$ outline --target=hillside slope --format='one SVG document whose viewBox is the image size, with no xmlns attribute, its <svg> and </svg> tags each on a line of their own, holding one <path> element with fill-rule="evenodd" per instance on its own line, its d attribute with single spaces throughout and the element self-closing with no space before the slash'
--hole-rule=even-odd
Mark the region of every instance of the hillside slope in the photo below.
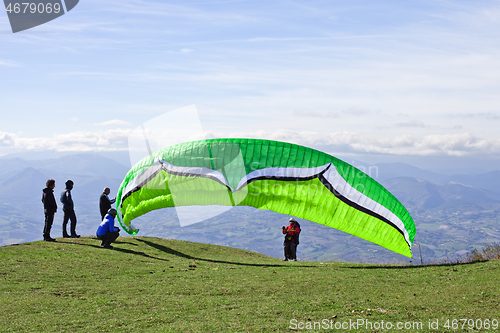
<svg viewBox="0 0 500 333">
<path fill-rule="evenodd" d="M 353 322 L 363 324 L 355 328 L 360 332 L 373 331 L 366 322 L 417 325 L 418 331 L 429 332 L 428 323 L 438 321 L 440 331 L 448 331 L 444 327 L 447 319 L 462 318 L 487 320 L 498 320 L 500 269 L 500 261 L 450 266 L 387 266 L 324 262 L 285 262 L 256 253 L 221 246 L 145 237 L 121 237 L 112 251 L 101 248 L 97 239 L 89 238 L 61 240 L 55 243 L 35 242 L 1 247 L 0 290 L 0 331 L 115 332 L 285 332 L 304 325 L 348 325 Z"/>
</svg>

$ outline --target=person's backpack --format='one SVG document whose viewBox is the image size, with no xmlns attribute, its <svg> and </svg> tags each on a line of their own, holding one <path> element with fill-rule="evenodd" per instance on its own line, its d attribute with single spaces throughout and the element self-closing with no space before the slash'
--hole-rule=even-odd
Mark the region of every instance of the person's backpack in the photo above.
<svg viewBox="0 0 500 333">
<path fill-rule="evenodd" d="M 299 234 L 295 235 L 295 239 L 296 237 L 295 241 L 296 245 L 299 245 L 299 241 L 300 232 L 299 233 Z M 297 222 L 295 222 L 295 223 L 299 228 L 301 230 L 300 224 Z"/>
</svg>

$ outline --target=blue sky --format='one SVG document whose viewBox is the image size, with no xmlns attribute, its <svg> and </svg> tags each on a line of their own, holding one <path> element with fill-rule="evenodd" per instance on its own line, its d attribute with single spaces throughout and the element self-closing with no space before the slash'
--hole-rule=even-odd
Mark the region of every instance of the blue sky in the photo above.
<svg viewBox="0 0 500 333">
<path fill-rule="evenodd" d="M 85 151 L 127 150 L 127 138 L 132 129 L 169 111 L 195 103 L 206 137 L 250 137 L 283 140 L 323 149 L 330 153 L 350 156 L 441 157 L 500 158 L 500 1 L 494 1 L 212 1 L 106 1 L 82 0 L 72 11 L 50 23 L 12 35 L 6 13 L 0 10 L 0 155 L 29 150 Z"/>
</svg>

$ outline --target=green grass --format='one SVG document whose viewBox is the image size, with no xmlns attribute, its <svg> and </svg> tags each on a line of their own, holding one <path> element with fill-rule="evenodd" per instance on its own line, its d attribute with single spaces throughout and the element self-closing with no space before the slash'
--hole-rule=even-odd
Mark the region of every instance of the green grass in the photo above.
<svg viewBox="0 0 500 333">
<path fill-rule="evenodd" d="M 36 242 L 0 247 L 0 331 L 37 332 L 230 332 L 291 332 L 291 320 L 311 325 L 324 319 L 340 324 L 363 319 L 373 323 L 422 322 L 422 331 L 454 331 L 443 327 L 447 319 L 500 319 L 500 260 L 464 264 L 425 266 L 392 266 L 357 264 L 334 262 L 285 262 L 256 253 L 220 246 L 144 237 L 120 237 L 113 250 L 102 249 L 97 238 L 86 237 L 78 239 L 58 239 L 58 243 Z M 428 330 L 429 321 L 439 320 L 439 330 Z M 383 331 L 362 326 L 356 332 Z M 400 330 L 408 333 L 417 330 Z M 320 330 L 297 330 L 311 332 Z"/>
</svg>

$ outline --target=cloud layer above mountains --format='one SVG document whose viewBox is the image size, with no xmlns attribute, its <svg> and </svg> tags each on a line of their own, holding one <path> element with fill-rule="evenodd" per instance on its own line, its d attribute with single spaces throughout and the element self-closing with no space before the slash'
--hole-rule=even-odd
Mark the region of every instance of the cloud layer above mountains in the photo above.
<svg viewBox="0 0 500 333">
<path fill-rule="evenodd" d="M 446 134 L 438 134 L 421 136 L 413 135 L 403 135 L 390 138 L 350 132 L 319 133 L 315 132 L 284 130 L 277 130 L 272 132 L 260 131 L 237 133 L 225 133 L 205 132 L 205 138 L 238 137 L 259 138 L 290 142 L 312 147 L 322 147 L 322 149 L 332 153 L 373 154 L 396 155 L 411 155 L 430 156 L 434 155 L 449 156 L 496 155 L 500 156 L 500 138 L 493 138 L 481 137 L 468 133 Z M 0 132 L 0 153 L 7 148 L 20 150 L 37 151 L 43 150 L 84 152 L 91 151 L 123 151 L 128 150 L 128 136 L 132 133 L 131 129 L 118 128 L 109 130 L 96 132 L 86 131 L 79 131 L 63 134 L 55 134 L 51 137 L 42 137 L 30 138 L 14 133 Z M 161 146 L 160 142 L 155 146 Z"/>
</svg>

